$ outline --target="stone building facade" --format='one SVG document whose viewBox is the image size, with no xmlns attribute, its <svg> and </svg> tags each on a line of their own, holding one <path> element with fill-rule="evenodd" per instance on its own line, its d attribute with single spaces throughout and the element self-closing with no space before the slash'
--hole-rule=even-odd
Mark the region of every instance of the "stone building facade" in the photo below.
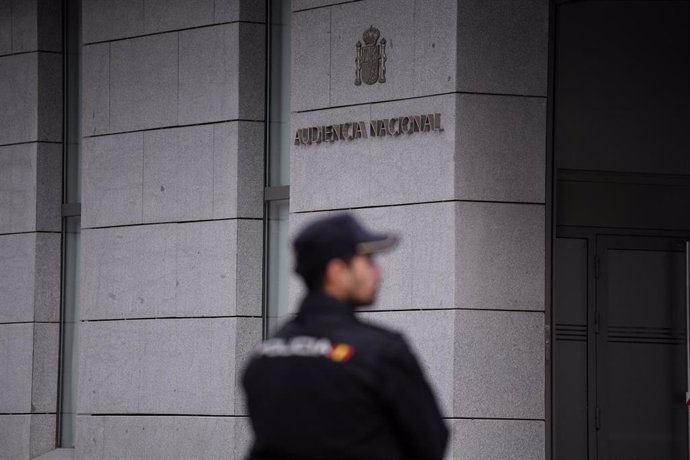
<svg viewBox="0 0 690 460">
<path fill-rule="evenodd" d="M 558 455 L 553 357 L 558 355 L 553 311 L 554 249 L 558 225 L 649 229 L 655 225 L 583 218 L 569 184 L 592 182 L 570 174 L 560 183 L 554 152 L 554 100 L 557 62 L 554 51 L 560 17 L 576 18 L 587 6 L 607 3 L 536 0 L 295 0 L 291 2 L 234 0 L 63 0 L 7 0 L 0 5 L 0 458 L 243 458 L 252 436 L 238 380 L 247 354 L 278 321 L 293 312 L 303 288 L 290 274 L 285 243 L 304 223 L 328 213 L 351 210 L 373 228 L 396 231 L 403 236 L 398 250 L 381 258 L 384 281 L 377 305 L 359 315 L 405 332 L 429 375 L 452 435 L 446 459 L 567 459 L 565 448 Z M 673 175 L 676 204 L 688 204 L 688 168 L 679 152 L 637 172 Z M 621 163 L 581 165 L 577 152 L 561 162 L 564 171 L 625 171 Z M 593 408 L 585 410 L 583 450 L 598 459 Z M 687 87 L 670 85 L 682 101 L 677 120 L 688 120 Z M 690 221 L 665 221 L 665 232 L 688 233 Z M 679 133 L 669 145 L 681 153 L 688 139 Z M 285 205 L 282 219 L 272 215 L 273 198 Z M 282 177 L 274 180 L 271 167 L 282 160 Z M 687 1 L 670 2 L 677 11 L 687 12 Z M 660 75 L 687 75 L 687 65 Z M 280 219 L 285 225 L 274 242 L 272 232 Z M 565 198 L 557 216 L 556 190 Z M 273 105 L 282 96 L 282 116 Z M 279 312 L 268 302 L 279 298 Z M 559 75 L 580 75 L 568 68 Z"/>
</svg>

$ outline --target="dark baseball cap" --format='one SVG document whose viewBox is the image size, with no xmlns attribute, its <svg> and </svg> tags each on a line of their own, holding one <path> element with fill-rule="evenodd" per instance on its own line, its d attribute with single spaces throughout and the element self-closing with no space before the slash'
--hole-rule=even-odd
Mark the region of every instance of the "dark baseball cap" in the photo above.
<svg viewBox="0 0 690 460">
<path fill-rule="evenodd" d="M 384 233 L 375 233 L 368 230 L 352 215 L 348 213 L 323 218 L 313 222 L 300 231 L 293 243 L 295 254 L 296 264 L 295 271 L 304 277 L 310 277 L 322 272 L 329 261 L 337 258 L 346 259 L 357 254 L 366 255 L 391 250 L 400 239 L 395 235 Z"/>
</svg>

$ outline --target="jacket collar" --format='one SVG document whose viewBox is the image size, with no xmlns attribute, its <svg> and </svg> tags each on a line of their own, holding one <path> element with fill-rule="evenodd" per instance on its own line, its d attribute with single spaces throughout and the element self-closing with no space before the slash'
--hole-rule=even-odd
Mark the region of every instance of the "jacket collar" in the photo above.
<svg viewBox="0 0 690 460">
<path fill-rule="evenodd" d="M 298 316 L 307 315 L 334 315 L 354 317 L 353 307 L 339 300 L 319 292 L 310 292 L 303 300 L 298 313 Z"/>
</svg>

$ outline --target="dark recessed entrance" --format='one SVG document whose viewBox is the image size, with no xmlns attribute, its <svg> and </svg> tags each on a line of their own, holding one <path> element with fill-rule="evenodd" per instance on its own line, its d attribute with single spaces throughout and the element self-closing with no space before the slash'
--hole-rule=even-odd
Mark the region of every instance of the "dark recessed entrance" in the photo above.
<svg viewBox="0 0 690 460">
<path fill-rule="evenodd" d="M 559 460 L 688 459 L 688 427 L 686 345 L 686 241 L 690 241 L 690 10 L 688 1 L 634 1 L 573 1 L 556 3 L 553 95 L 555 210 L 553 325 L 554 335 L 552 411 L 553 457 Z"/>
</svg>

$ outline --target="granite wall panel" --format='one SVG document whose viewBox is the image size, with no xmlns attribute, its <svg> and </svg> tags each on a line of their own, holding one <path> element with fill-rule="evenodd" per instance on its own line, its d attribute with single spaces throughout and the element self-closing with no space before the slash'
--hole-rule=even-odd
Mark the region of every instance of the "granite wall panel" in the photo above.
<svg viewBox="0 0 690 460">
<path fill-rule="evenodd" d="M 238 338 L 247 338 L 246 334 L 239 336 L 237 330 L 250 329 L 256 330 L 255 343 L 260 339 L 261 322 L 259 318 L 234 318 L 198 319 L 172 319 L 90 322 L 82 323 L 80 337 L 78 409 L 80 413 L 104 414 L 161 414 L 240 415 L 237 409 L 242 407 L 237 380 L 245 359 L 235 351 L 247 346 L 238 344 Z"/>
</svg>

